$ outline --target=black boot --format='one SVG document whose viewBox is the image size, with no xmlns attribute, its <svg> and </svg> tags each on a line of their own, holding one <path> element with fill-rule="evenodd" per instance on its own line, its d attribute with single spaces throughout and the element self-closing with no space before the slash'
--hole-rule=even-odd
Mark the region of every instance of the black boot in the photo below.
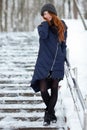
<svg viewBox="0 0 87 130">
<path fill-rule="evenodd" d="M 50 116 L 50 121 L 51 119 L 52 123 L 56 123 L 57 122 L 57 118 L 55 114 L 55 111 L 53 110 Z"/>
<path fill-rule="evenodd" d="M 51 122 L 50 117 L 50 116 L 48 112 L 49 111 L 45 111 L 44 120 L 44 124 L 42 125 L 46 126 L 50 125 L 50 120 Z"/>
<path fill-rule="evenodd" d="M 52 123 L 56 123 L 57 122 L 57 118 L 55 114 L 53 114 L 52 113 L 51 118 Z"/>
</svg>

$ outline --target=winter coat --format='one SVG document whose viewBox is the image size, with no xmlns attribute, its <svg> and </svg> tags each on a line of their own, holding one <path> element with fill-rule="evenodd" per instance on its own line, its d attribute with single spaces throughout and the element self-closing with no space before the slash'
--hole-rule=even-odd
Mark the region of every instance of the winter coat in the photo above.
<svg viewBox="0 0 87 130">
<path fill-rule="evenodd" d="M 52 79 L 63 79 L 64 75 L 64 63 L 66 55 L 66 43 L 67 42 L 60 43 L 58 40 L 58 34 L 54 32 L 50 25 L 49 25 L 47 21 L 45 21 L 41 23 L 38 27 L 39 39 L 39 43 L 40 43 L 38 55 L 36 63 L 34 72 L 31 83 L 31 86 L 34 90 L 36 92 L 40 91 L 39 84 L 41 79 L 46 79 L 51 68 L 54 60 L 56 49 L 58 44 L 58 50 L 55 63 L 53 67 L 52 75 Z M 67 33 L 67 31 L 65 31 L 65 41 L 66 41 Z M 50 86 L 47 87 L 50 88 Z"/>
</svg>

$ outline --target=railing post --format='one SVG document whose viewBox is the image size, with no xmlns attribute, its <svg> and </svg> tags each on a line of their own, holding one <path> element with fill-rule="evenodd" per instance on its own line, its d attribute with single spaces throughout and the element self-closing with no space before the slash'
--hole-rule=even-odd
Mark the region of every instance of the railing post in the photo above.
<svg viewBox="0 0 87 130">
<path fill-rule="evenodd" d="M 66 52 L 66 56 L 69 62 L 69 48 L 67 48 Z"/>
<path fill-rule="evenodd" d="M 87 110 L 85 110 L 84 113 L 84 126 L 83 130 L 87 130 Z"/>
<path fill-rule="evenodd" d="M 77 67 L 76 67 L 72 69 L 74 70 L 73 71 L 75 76 L 76 81 L 77 83 L 78 76 L 77 78 L 78 72 L 77 71 Z"/>
</svg>

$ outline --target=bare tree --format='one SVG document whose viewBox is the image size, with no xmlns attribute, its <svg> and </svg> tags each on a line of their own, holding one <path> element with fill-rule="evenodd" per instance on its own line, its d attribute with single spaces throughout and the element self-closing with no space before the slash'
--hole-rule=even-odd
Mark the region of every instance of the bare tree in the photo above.
<svg viewBox="0 0 87 130">
<path fill-rule="evenodd" d="M 77 9 L 75 1 L 73 1 L 73 14 L 75 19 L 79 18 L 78 17 Z"/>
<path fill-rule="evenodd" d="M 14 23 L 14 17 L 13 19 L 15 7 L 15 1 L 13 0 L 12 2 L 11 15 L 11 21 L 10 25 L 11 23 L 11 28 L 13 28 L 13 23 L 14 25 L 13 21 Z"/>
<path fill-rule="evenodd" d="M 54 4 L 54 1 L 52 0 L 46 0 L 46 3 L 49 3 Z"/>
<path fill-rule="evenodd" d="M 8 22 L 8 17 L 7 19 L 8 15 L 8 0 L 6 0 L 5 3 L 5 13 L 4 11 L 5 17 L 5 26 L 4 31 L 7 31 L 9 29 L 7 28 Z"/>
<path fill-rule="evenodd" d="M 65 19 L 65 0 L 63 0 L 63 16 Z"/>
<path fill-rule="evenodd" d="M 26 28 L 26 31 L 29 31 L 29 0 L 27 0 L 26 3 L 26 13 L 25 11 L 26 16 L 26 20 L 25 24 Z"/>
<path fill-rule="evenodd" d="M 2 0 L 0 0 L 0 31 L 3 31 L 2 22 Z"/>
<path fill-rule="evenodd" d="M 74 0 L 72 1 L 73 3 L 74 4 L 72 5 L 71 0 L 0 0 L 0 31 L 30 31 L 34 29 L 39 22 L 40 24 L 41 17 L 38 15 L 40 15 L 40 11 L 43 5 L 47 3 L 51 3 L 54 4 L 58 13 L 58 16 L 61 18 L 65 18 L 67 15 L 69 19 L 70 18 L 72 17 L 71 14 L 74 13 L 74 18 L 77 18 L 78 14 L 79 14 L 81 18 L 81 12 L 79 10 L 78 5 L 76 5 L 76 2 L 78 1 Z M 87 0 L 84 0 L 83 5 L 84 8 L 85 18 L 87 18 L 87 10 L 86 8 Z M 64 8 L 67 6 L 68 6 L 68 11 Z M 73 5 L 73 11 L 71 9 Z M 84 21 L 83 22 L 84 24 Z"/>
<path fill-rule="evenodd" d="M 86 30 L 87 30 L 87 26 L 84 19 L 78 6 L 76 0 L 73 0 L 75 4 L 76 8 L 81 19 L 84 27 L 85 29 Z"/>
<path fill-rule="evenodd" d="M 18 3 L 18 10 L 17 15 L 18 21 L 17 22 L 18 24 L 17 25 L 18 27 L 16 28 L 20 28 L 17 30 L 22 31 L 23 31 L 23 28 L 25 31 L 25 26 L 23 26 L 23 22 L 25 21 L 23 21 L 27 14 L 26 13 L 25 2 L 28 0 L 19 0 Z"/>
<path fill-rule="evenodd" d="M 84 12 L 84 16 L 86 20 L 87 18 L 87 0 L 86 0 L 82 1 L 82 3 Z"/>
<path fill-rule="evenodd" d="M 68 0 L 68 18 L 71 18 L 71 0 Z"/>
</svg>

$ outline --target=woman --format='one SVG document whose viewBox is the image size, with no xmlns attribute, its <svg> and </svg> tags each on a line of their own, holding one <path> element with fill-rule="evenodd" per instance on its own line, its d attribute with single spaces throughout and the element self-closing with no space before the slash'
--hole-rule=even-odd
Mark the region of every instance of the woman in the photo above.
<svg viewBox="0 0 87 130">
<path fill-rule="evenodd" d="M 44 118 L 44 125 L 49 125 L 51 121 L 54 122 L 58 121 L 57 120 L 57 117 L 56 117 L 54 108 L 56 104 L 58 95 L 58 88 L 59 82 L 63 79 L 64 75 L 64 63 L 66 56 L 66 42 L 67 32 L 67 28 L 64 22 L 65 21 L 62 21 L 58 18 L 56 9 L 55 8 L 52 4 L 46 4 L 42 7 L 41 11 L 41 15 L 43 18 L 43 22 L 38 26 L 39 40 L 40 45 L 38 55 L 37 61 L 35 67 L 34 74 L 31 82 L 31 86 L 34 90 L 36 92 L 40 91 L 41 93 L 42 98 L 46 106 Z M 49 87 L 51 89 L 51 93 L 50 95 L 48 91 Z"/>
</svg>

